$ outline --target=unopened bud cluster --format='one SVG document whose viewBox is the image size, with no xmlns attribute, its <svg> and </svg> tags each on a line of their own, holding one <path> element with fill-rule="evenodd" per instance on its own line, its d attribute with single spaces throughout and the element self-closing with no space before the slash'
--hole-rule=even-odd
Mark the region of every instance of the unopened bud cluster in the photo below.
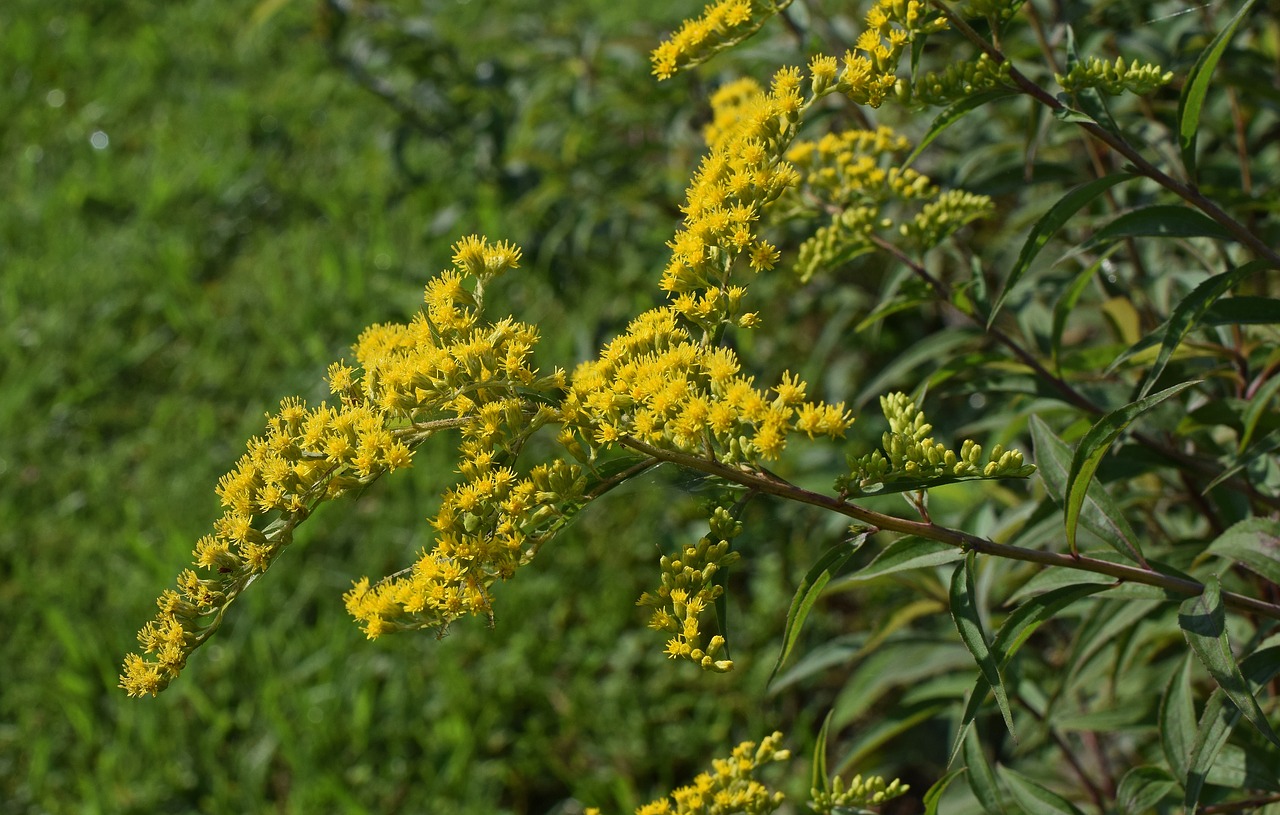
<svg viewBox="0 0 1280 815">
<path fill-rule="evenodd" d="M 838 813 L 861 811 L 870 806 L 878 806 L 901 796 L 911 789 L 896 779 L 888 783 L 880 776 L 871 776 L 864 779 L 860 774 L 852 778 L 847 784 L 838 776 L 833 779 L 830 790 L 815 789 L 811 790 L 810 808 L 820 815 L 834 815 Z"/>
<path fill-rule="evenodd" d="M 996 61 L 985 52 L 971 59 L 953 62 L 940 72 L 929 71 L 913 82 L 905 78 L 899 82 L 896 91 L 901 102 L 931 105 L 946 105 L 982 92 L 1003 88 L 1015 88 L 1010 76 L 1010 64 L 1006 61 Z"/>
<path fill-rule="evenodd" d="M 1113 95 L 1118 95 L 1126 91 L 1141 95 L 1149 94 L 1172 80 L 1173 74 L 1154 64 L 1127 63 L 1123 57 L 1118 57 L 1112 62 L 1093 57 L 1074 65 L 1066 75 L 1055 74 L 1055 79 L 1065 91 L 1072 94 L 1092 87 Z"/>
<path fill-rule="evenodd" d="M 685 546 L 678 556 L 663 555 L 660 560 L 661 584 L 655 593 L 645 592 L 636 604 L 653 608 L 648 627 L 670 635 L 665 651 L 671 659 L 688 659 L 706 670 L 726 673 L 734 667 L 731 660 L 717 658 L 725 644 L 724 638 L 717 634 L 703 645 L 702 617 L 725 591 L 716 578 L 720 572 L 739 558 L 739 553 L 730 551 L 730 540 L 741 532 L 741 526 L 725 508 L 716 506 L 713 511 L 709 523 L 709 533 L 692 546 Z"/>
<path fill-rule="evenodd" d="M 929 436 L 933 429 L 911 399 L 903 393 L 893 393 L 880 398 L 881 406 L 891 428 L 882 435 L 882 449 L 850 461 L 851 474 L 838 480 L 837 486 L 845 494 L 874 493 L 898 482 L 916 488 L 926 488 L 931 480 L 941 484 L 960 479 L 1022 477 L 1030 475 L 1035 467 L 1025 464 L 1021 451 L 1007 450 L 997 444 L 985 458 L 982 445 L 966 439 L 957 452 Z"/>
</svg>

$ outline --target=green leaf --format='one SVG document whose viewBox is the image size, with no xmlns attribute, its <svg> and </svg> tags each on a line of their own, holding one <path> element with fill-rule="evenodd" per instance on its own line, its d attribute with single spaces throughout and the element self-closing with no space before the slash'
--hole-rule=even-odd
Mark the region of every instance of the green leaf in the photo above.
<svg viewBox="0 0 1280 815">
<path fill-rule="evenodd" d="M 1066 799 L 1029 778 L 1006 767 L 998 766 L 998 773 L 1019 805 L 1027 812 L 1042 815 L 1053 813 L 1060 815 L 1084 815 L 1081 811 Z"/>
<path fill-rule="evenodd" d="M 1178 784 L 1168 772 L 1161 767 L 1148 765 L 1133 768 L 1122 778 L 1117 790 L 1116 802 L 1119 812 L 1128 815 L 1143 815 L 1157 811 L 1157 805 L 1177 789 Z"/>
<path fill-rule="evenodd" d="M 1154 237 L 1177 238 L 1205 237 L 1221 240 L 1234 240 L 1234 236 L 1220 224 L 1197 210 L 1181 205 L 1151 205 L 1122 214 L 1101 228 L 1085 243 L 1083 248 L 1090 249 L 1106 243 L 1131 237 Z"/>
<path fill-rule="evenodd" d="M 1139 547 L 1137 535 L 1102 484 L 1095 482 L 1088 485 L 1080 511 L 1080 523 L 1113 548 L 1119 555 L 1143 564 L 1145 560 Z M 1072 463 L 1072 452 L 1067 444 L 1057 437 L 1039 417 L 1033 415 L 1029 422 L 1037 467 L 1049 493 L 1059 505 L 1065 506 Z"/>
<path fill-rule="evenodd" d="M 1201 494 L 1206 495 L 1216 487 L 1233 477 L 1246 468 L 1252 465 L 1254 461 L 1280 447 L 1280 427 L 1268 433 L 1260 439 L 1249 449 L 1231 459 L 1226 469 L 1211 481 L 1202 489 Z"/>
<path fill-rule="evenodd" d="M 1120 183 L 1135 178 L 1132 174 L 1121 173 L 1110 175 L 1082 184 L 1069 191 L 1042 216 L 1032 228 L 1022 247 L 1019 255 L 1008 275 L 1000 294 L 992 307 L 988 320 L 988 327 L 993 323 L 997 314 L 1015 286 L 1026 272 L 1039 252 L 1073 215 L 1104 192 Z"/>
<path fill-rule="evenodd" d="M 1188 758 L 1184 787 L 1184 804 L 1188 811 L 1194 811 L 1203 787 L 1241 713 L 1240 708 L 1232 704 L 1220 687 L 1210 697 L 1202 714 Z M 1263 647 L 1243 660 L 1240 667 L 1249 682 L 1256 686 L 1264 685 L 1280 672 L 1280 647 Z"/>
<path fill-rule="evenodd" d="M 1192 649 L 1224 692 L 1256 729 L 1279 748 L 1280 742 L 1250 689 L 1231 650 L 1225 625 L 1225 612 L 1222 604 L 1218 579 L 1216 575 L 1205 582 L 1204 593 L 1185 601 L 1180 608 L 1179 623 Z"/>
<path fill-rule="evenodd" d="M 1280 586 L 1280 521 L 1258 517 L 1235 523 L 1209 545 L 1202 556 L 1212 554 L 1228 558 L 1243 565 L 1272 583 Z"/>
<path fill-rule="evenodd" d="M 818 734 L 814 749 L 811 776 L 811 789 L 830 792 L 830 778 L 827 768 L 827 744 L 829 728 L 834 713 L 832 709 L 824 719 L 823 724 Z"/>
<path fill-rule="evenodd" d="M 1208 310 L 1203 319 L 1206 324 L 1215 325 L 1235 325 L 1256 324 L 1267 325 L 1280 323 L 1280 300 L 1272 298 L 1249 296 L 1239 296 L 1217 300 Z"/>
<path fill-rule="evenodd" d="M 1140 415 L 1158 404 L 1192 386 L 1198 384 L 1198 380 L 1181 383 L 1108 413 L 1089 430 L 1078 445 L 1072 458 L 1071 467 L 1066 486 L 1065 520 L 1067 540 L 1072 553 L 1076 552 L 1076 534 L 1083 506 L 1086 500 L 1089 486 L 1103 457 L 1120 434 Z"/>
<path fill-rule="evenodd" d="M 1190 680 L 1191 660 L 1189 653 L 1183 660 L 1180 669 L 1174 672 L 1161 700 L 1159 714 L 1161 744 L 1166 760 L 1178 779 L 1186 778 L 1190 752 L 1196 736 L 1196 720 Z"/>
<path fill-rule="evenodd" d="M 923 815 L 938 815 L 938 808 L 942 798 L 950 785 L 958 776 L 966 772 L 966 768 L 958 768 L 948 772 L 936 781 L 923 796 L 922 802 L 924 806 Z"/>
<path fill-rule="evenodd" d="M 1163 372 L 1174 351 L 1205 314 L 1211 305 L 1241 280 L 1254 273 L 1269 268 L 1264 261 L 1253 261 L 1237 268 L 1214 276 L 1203 282 L 1179 302 L 1166 323 L 1160 350 L 1156 360 L 1148 371 L 1138 397 L 1145 397 Z"/>
<path fill-rule="evenodd" d="M 841 542 L 824 552 L 804 576 L 794 595 L 787 617 L 782 647 L 765 687 L 771 683 L 793 650 L 807 616 L 832 577 L 859 548 L 868 536 L 869 532 L 861 532 L 854 539 Z"/>
<path fill-rule="evenodd" d="M 1014 91 L 1006 89 L 996 89 L 968 96 L 952 104 L 936 117 L 925 136 L 919 141 L 915 149 L 906 159 L 900 167 L 905 170 L 923 151 L 935 139 L 944 131 L 971 111 L 992 101 L 1016 95 Z"/>
<path fill-rule="evenodd" d="M 895 359 L 866 384 L 853 401 L 855 409 L 859 409 L 874 397 L 878 397 L 904 381 L 918 381 L 923 378 L 913 374 L 916 368 L 927 363 L 936 364 L 949 358 L 956 347 L 972 340 L 974 335 L 971 331 L 955 329 L 930 333 L 918 342 L 897 355 Z"/>
<path fill-rule="evenodd" d="M 986 813 L 1006 813 L 995 776 L 987 760 L 980 740 L 976 732 L 970 732 L 964 741 L 964 756 L 968 774 L 967 778 L 970 788 Z"/>
<path fill-rule="evenodd" d="M 992 689 L 1007 728 L 1016 741 L 1016 737 L 1007 693 L 996 662 L 991 652 L 979 615 L 972 583 L 972 572 L 975 555 L 971 551 L 963 563 L 957 565 L 952 577 L 950 589 L 951 615 L 963 642 L 973 656 L 983 678 Z"/>
<path fill-rule="evenodd" d="M 963 558 L 964 554 L 957 546 L 912 536 L 896 540 L 879 553 L 871 562 L 856 572 L 840 578 L 831 585 L 831 589 L 842 588 L 857 583 L 864 582 L 897 572 L 947 564 Z"/>
<path fill-rule="evenodd" d="M 1263 415 L 1268 412 L 1272 399 L 1280 388 L 1280 376 L 1274 376 L 1254 393 L 1242 416 L 1242 429 L 1239 440 L 1237 453 L 1242 456 L 1250 442 Z"/>
<path fill-rule="evenodd" d="M 1196 140 L 1202 106 L 1207 93 L 1212 75 L 1228 44 L 1245 15 L 1252 9 L 1257 0 L 1246 0 L 1228 23 L 1215 37 L 1195 62 L 1189 73 L 1180 98 L 1177 117 L 1179 137 L 1183 161 L 1189 177 L 1196 178 Z"/>
</svg>

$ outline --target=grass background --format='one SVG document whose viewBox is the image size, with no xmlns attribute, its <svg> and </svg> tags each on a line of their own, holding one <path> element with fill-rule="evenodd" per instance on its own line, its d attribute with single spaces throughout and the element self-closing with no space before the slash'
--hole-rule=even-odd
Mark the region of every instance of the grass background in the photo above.
<svg viewBox="0 0 1280 815">
<path fill-rule="evenodd" d="M 656 553 L 703 534 L 690 486 L 655 475 L 592 511 L 499 594 L 496 628 L 459 624 L 445 640 L 406 635 L 368 644 L 341 609 L 340 595 L 355 577 L 401 569 L 423 545 L 435 493 L 453 478 L 450 450 L 440 445 L 356 501 L 326 507 L 160 699 L 129 700 L 115 687 L 120 658 L 219 510 L 211 487 L 283 396 L 324 397 L 320 376 L 369 322 L 407 318 L 456 237 L 478 231 L 524 244 L 528 266 L 489 299 L 545 327 L 544 364 L 570 365 L 657 297 L 655 284 L 685 179 L 696 158 L 701 86 L 659 87 L 647 76 L 646 51 L 686 10 L 675 3 L 575 1 L 542 14 L 519 2 L 392 3 L 402 25 L 339 17 L 326 4 L 198 1 L 164 5 L 128 0 L 12 0 L 0 6 L 0 114 L 0 184 L 0 549 L 0 813 L 303 812 L 578 813 L 583 803 L 624 811 L 687 779 L 733 743 L 795 722 L 795 733 L 812 732 L 821 696 L 760 698 L 791 586 L 824 539 L 809 515 L 775 516 L 743 545 L 769 546 L 737 593 L 780 613 L 736 616 L 738 654 L 765 654 L 724 678 L 669 664 L 632 600 L 656 578 Z M 351 65 L 367 68 L 375 86 L 410 104 L 417 126 L 360 82 Z"/>
</svg>

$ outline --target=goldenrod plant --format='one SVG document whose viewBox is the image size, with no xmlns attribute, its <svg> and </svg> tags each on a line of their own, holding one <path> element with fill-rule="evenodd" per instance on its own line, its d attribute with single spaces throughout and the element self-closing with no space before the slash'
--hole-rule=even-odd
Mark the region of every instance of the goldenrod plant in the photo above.
<svg viewBox="0 0 1280 815">
<path fill-rule="evenodd" d="M 843 767 L 897 756 L 884 745 L 929 722 L 931 775 L 915 800 L 927 811 L 1143 812 L 1240 811 L 1280 800 L 1280 739 L 1274 731 L 1280 600 L 1280 497 L 1276 272 L 1275 173 L 1254 160 L 1277 123 L 1272 88 L 1261 102 L 1211 91 L 1232 53 L 1276 64 L 1276 24 L 1246 0 L 1230 16 L 1197 9 L 1217 26 L 1163 66 L 1143 54 L 1084 54 L 1064 10 L 1018 0 L 873 0 L 856 29 L 826 24 L 819 4 L 720 0 L 689 19 L 652 52 L 652 75 L 669 82 L 777 25 L 789 32 L 794 61 L 764 76 L 724 79 L 710 96 L 704 155 L 690 176 L 654 304 L 583 360 L 540 358 L 538 326 L 501 314 L 490 295 L 499 276 L 519 274 L 520 248 L 474 234 L 456 242 L 451 266 L 427 283 L 422 308 L 407 323 L 371 325 L 327 374 L 330 401 L 311 406 L 290 396 L 216 488 L 224 512 L 139 635 L 142 651 L 126 657 L 119 685 L 131 696 L 157 695 L 179 676 L 243 591 L 260 581 L 318 507 L 410 465 L 428 438 L 451 437 L 459 477 L 428 522 L 434 543 L 393 574 L 355 579 L 344 604 L 369 638 L 421 628 L 441 635 L 463 616 L 494 619 L 503 583 L 517 576 L 586 507 L 658 467 L 695 473 L 713 492 L 702 538 L 660 549 L 657 587 L 638 598 L 656 635 L 653 652 L 719 674 L 736 668 L 724 607 L 731 571 L 752 569 L 742 510 L 757 498 L 812 506 L 847 519 L 850 533 L 813 564 L 785 612 L 785 634 L 773 674 L 782 686 L 844 664 L 850 674 L 833 726 L 845 734 Z M 912 347 L 892 349 L 867 385 L 833 397 L 818 365 L 753 356 L 777 327 L 776 292 L 863 290 L 879 286 L 859 327 L 833 325 L 827 343 L 872 344 L 894 315 L 916 314 L 929 325 Z M 753 773 L 788 756 L 775 733 L 637 813 L 772 813 L 784 800 Z M 1024 143 L 1001 158 L 1020 180 L 977 182 L 933 154 L 962 132 L 958 153 L 983 151 L 981 113 L 1004 109 L 1026 117 Z M 824 591 L 828 597 L 886 596 L 842 658 L 828 642 L 787 665 Z M 808 806 L 818 813 L 880 811 L 909 787 L 877 778 L 832 781 L 822 772 Z M 824 490 L 794 473 L 789 448 L 837 450 L 848 464 Z M 860 409 L 878 396 L 887 430 L 854 440 L 855 427 L 880 422 Z M 1210 132 L 1206 113 L 1229 106 L 1234 133 Z M 870 737 L 857 728 L 879 704 L 890 710 Z M 1154 25 L 1167 5 L 1141 2 L 1133 13 Z M 1106 319 L 1078 318 L 1086 302 Z M 1056 266 L 1040 258 L 1063 242 Z"/>
</svg>

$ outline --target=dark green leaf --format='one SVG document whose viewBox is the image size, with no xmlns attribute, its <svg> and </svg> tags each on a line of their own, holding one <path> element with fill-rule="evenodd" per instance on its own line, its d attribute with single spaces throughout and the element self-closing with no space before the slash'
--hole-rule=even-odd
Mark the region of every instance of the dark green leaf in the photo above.
<svg viewBox="0 0 1280 815">
<path fill-rule="evenodd" d="M 1138 416 L 1167 399 L 1199 383 L 1193 381 L 1182 383 L 1139 400 L 1107 414 L 1096 423 L 1082 439 L 1074 453 L 1066 486 L 1065 519 L 1067 540 L 1072 553 L 1076 552 L 1076 533 L 1083 507 L 1086 501 L 1089 486 L 1103 457 L 1117 438 Z"/>
<path fill-rule="evenodd" d="M 1189 653 L 1184 659 L 1179 670 L 1175 671 L 1161 699 L 1159 714 L 1161 744 L 1166 760 L 1178 779 L 1185 778 L 1191 748 L 1196 736 L 1196 721 L 1190 681 L 1191 660 Z"/>
<path fill-rule="evenodd" d="M 1117 791 L 1116 800 L 1118 811 L 1127 815 L 1146 815 L 1157 810 L 1157 805 L 1177 789 L 1178 784 L 1166 770 L 1157 766 L 1140 766 L 1132 769 L 1122 778 Z"/>
<path fill-rule="evenodd" d="M 1019 805 L 1027 812 L 1039 815 L 1048 815 L 1053 812 L 1059 815 L 1084 815 L 1081 811 L 1066 799 L 1029 778 L 1003 766 L 998 766 L 998 773 Z"/>
<path fill-rule="evenodd" d="M 1273 376 L 1253 394 L 1242 416 L 1242 427 L 1237 452 L 1242 455 L 1248 446 L 1263 415 L 1269 411 L 1271 400 L 1280 388 L 1280 376 Z"/>
<path fill-rule="evenodd" d="M 1212 304 L 1242 279 L 1268 267 L 1264 261 L 1254 261 L 1227 272 L 1214 276 L 1203 282 L 1177 304 L 1165 325 L 1161 348 L 1156 360 L 1148 371 L 1138 397 L 1146 396 L 1164 370 L 1175 349 L 1200 320 Z"/>
<path fill-rule="evenodd" d="M 1037 221 L 1024 243 L 1018 257 L 1006 278 L 1004 285 L 988 316 L 988 326 L 993 323 L 996 315 L 1015 286 L 1030 267 L 1031 263 L 1040 251 L 1065 223 L 1081 209 L 1107 190 L 1120 183 L 1135 178 L 1130 174 L 1120 173 L 1093 180 L 1075 187 L 1050 208 L 1048 212 Z"/>
<path fill-rule="evenodd" d="M 915 149 L 902 164 L 903 169 L 907 168 L 935 138 L 957 121 L 973 110 L 990 102 L 1015 95 L 1014 91 L 1006 89 L 995 89 L 968 96 L 952 104 L 936 117 L 925 136 L 919 141 Z"/>
<path fill-rule="evenodd" d="M 809 613 L 832 577 L 857 550 L 867 538 L 868 533 L 862 532 L 852 540 L 844 541 L 828 549 L 810 568 L 797 588 L 787 615 L 783 644 L 767 683 L 771 683 L 791 653 Z"/>
<path fill-rule="evenodd" d="M 995 698 L 1010 734 L 1016 736 L 1007 694 L 997 663 L 990 650 L 977 607 L 972 582 L 972 570 L 975 557 L 971 552 L 964 562 L 957 565 L 952 577 L 950 591 L 951 614 L 963 642 L 973 656 L 983 678 L 994 692 Z"/>
<path fill-rule="evenodd" d="M 1245 566 L 1274 584 L 1280 585 L 1280 522 L 1266 518 L 1256 517 L 1239 522 L 1228 529 L 1207 547 L 1204 554 L 1213 554 L 1228 558 Z"/>
<path fill-rule="evenodd" d="M 1097 535 L 1120 555 L 1139 563 L 1144 562 L 1136 534 L 1101 483 L 1090 483 L 1084 494 L 1084 502 L 1080 509 L 1079 523 Z M 1032 434 L 1036 464 L 1049 493 L 1060 505 L 1065 506 L 1072 463 L 1072 452 L 1066 443 L 1059 439 L 1039 417 L 1033 415 L 1028 423 Z"/>
<path fill-rule="evenodd" d="M 831 585 L 831 589 L 842 588 L 855 583 L 863 582 L 901 571 L 936 566 L 953 562 L 964 557 L 964 553 L 956 546 L 935 541 L 911 536 L 896 540 L 879 553 L 871 562 L 856 572 L 838 579 Z"/>
<path fill-rule="evenodd" d="M 1130 237 L 1155 237 L 1178 238 L 1207 237 L 1222 240 L 1234 240 L 1233 236 L 1223 226 L 1197 210 L 1182 205 L 1152 205 L 1122 214 L 1098 230 L 1085 244 L 1085 248 L 1093 248 L 1106 243 Z"/>
<path fill-rule="evenodd" d="M 1220 299 L 1209 308 L 1203 318 L 1205 324 L 1215 325 L 1280 324 L 1280 299 L 1249 296 L 1239 296 Z"/>
<path fill-rule="evenodd" d="M 968 773 L 967 778 L 970 788 L 986 813 L 1005 813 L 1001 794 L 994 774 L 987 760 L 980 740 L 976 732 L 970 732 L 964 740 L 964 756 Z"/>
<path fill-rule="evenodd" d="M 1280 742 L 1250 689 L 1231 650 L 1225 625 L 1225 612 L 1221 599 L 1218 579 L 1216 575 L 1207 580 L 1202 594 L 1185 601 L 1180 608 L 1179 623 L 1192 649 L 1224 692 L 1255 728 L 1275 745 L 1280 746 Z"/>
<path fill-rule="evenodd" d="M 1187 761 L 1184 801 L 1187 811 L 1194 811 L 1203 787 L 1215 766 L 1230 734 L 1241 714 L 1240 709 L 1231 703 L 1220 687 L 1210 697 L 1202 714 Z M 1280 647 L 1264 645 L 1243 660 L 1240 667 L 1243 674 L 1252 685 L 1261 686 L 1280 673 Z"/>
<path fill-rule="evenodd" d="M 1196 178 L 1196 139 L 1202 106 L 1207 93 L 1212 75 L 1229 42 L 1243 18 L 1255 4 L 1257 0 L 1246 0 L 1228 23 L 1215 37 L 1206 49 L 1202 52 L 1189 73 L 1179 101 L 1178 114 L 1178 132 L 1184 165 L 1190 178 Z"/>
</svg>

